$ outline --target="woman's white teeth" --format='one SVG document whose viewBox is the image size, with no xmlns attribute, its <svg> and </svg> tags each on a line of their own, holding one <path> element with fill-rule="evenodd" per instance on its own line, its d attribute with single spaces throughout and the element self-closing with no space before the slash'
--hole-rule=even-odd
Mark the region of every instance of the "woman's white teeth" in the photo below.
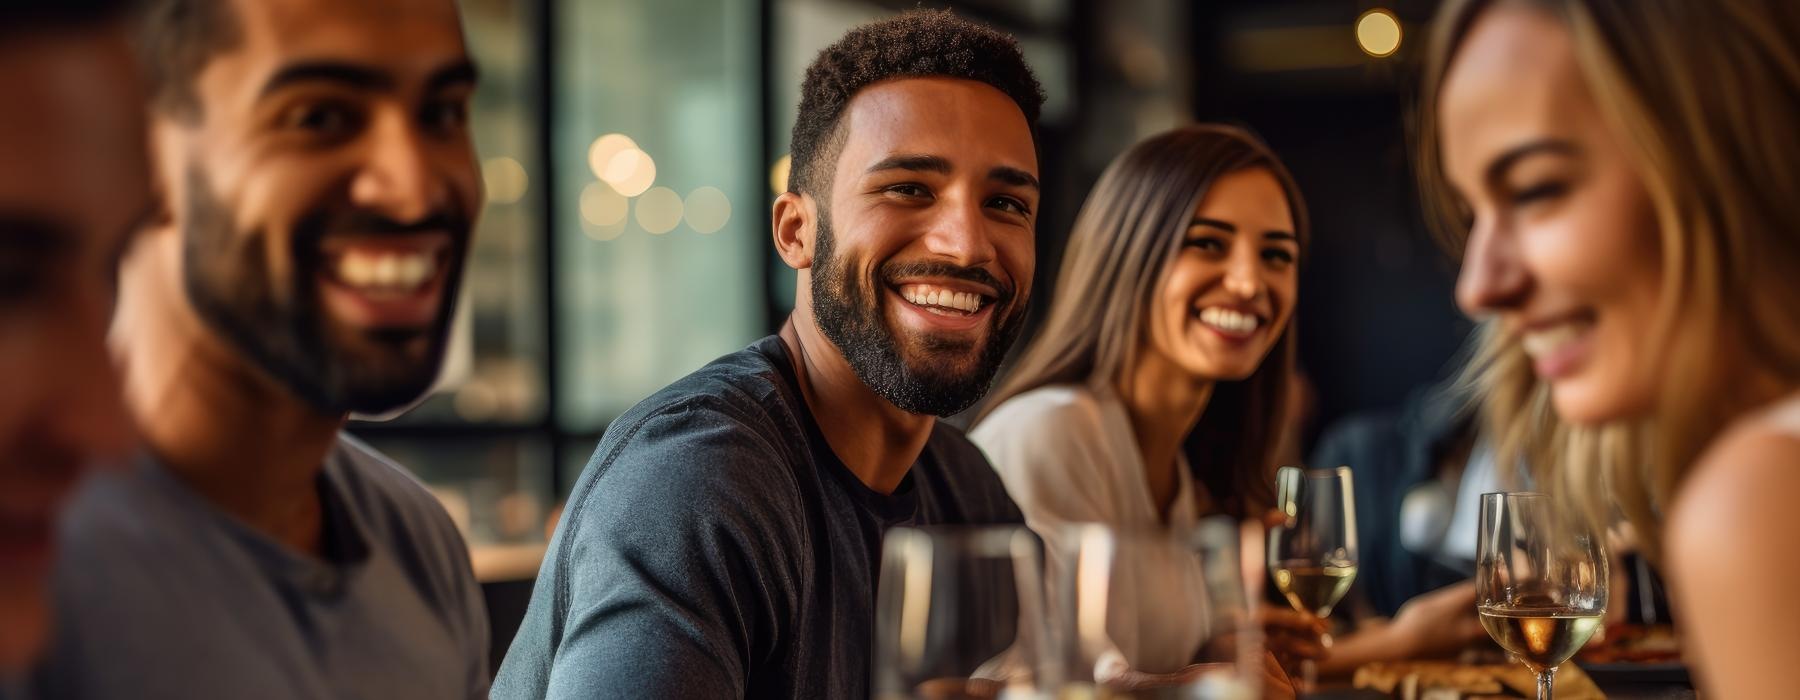
<svg viewBox="0 0 1800 700">
<path fill-rule="evenodd" d="M 409 290 L 419 287 L 432 278 L 436 271 L 436 257 L 428 253 L 376 252 L 349 250 L 336 258 L 336 276 L 342 282 L 350 286 L 368 289 L 391 290 Z"/>
<path fill-rule="evenodd" d="M 1535 359 L 1551 354 L 1565 345 L 1578 339 L 1587 328 L 1588 324 L 1581 322 L 1567 322 L 1550 327 L 1523 333 L 1521 339 L 1522 346 L 1527 355 Z"/>
<path fill-rule="evenodd" d="M 1199 318 L 1202 323 L 1227 332 L 1239 334 L 1246 334 L 1254 331 L 1261 324 L 1257 316 L 1219 307 L 1207 307 L 1200 312 Z"/>
<path fill-rule="evenodd" d="M 909 302 L 920 306 L 952 309 L 966 313 L 973 313 L 979 310 L 983 302 L 982 296 L 974 293 L 960 292 L 929 285 L 905 285 L 900 288 L 901 296 Z"/>
</svg>

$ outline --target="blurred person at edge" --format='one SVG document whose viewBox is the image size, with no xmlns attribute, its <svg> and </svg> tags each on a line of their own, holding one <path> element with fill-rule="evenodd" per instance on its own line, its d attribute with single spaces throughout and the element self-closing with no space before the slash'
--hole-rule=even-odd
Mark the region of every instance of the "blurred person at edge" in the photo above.
<svg viewBox="0 0 1800 700">
<path fill-rule="evenodd" d="M 55 698 L 478 698 L 487 693 L 487 623 L 464 543 L 439 503 L 404 470 L 342 433 L 348 413 L 394 411 L 423 394 L 437 374 L 480 188 L 466 116 L 474 79 L 453 0 L 162 0 L 146 3 L 135 37 L 148 75 L 153 182 L 161 205 L 123 260 L 113 338 L 125 379 L 124 398 L 147 448 L 128 471 L 94 476 L 70 503 L 57 575 L 57 635 L 30 689 Z"/>
<path fill-rule="evenodd" d="M 129 451 L 130 425 L 120 402 L 117 375 L 106 352 L 105 335 L 112 310 L 119 254 L 149 203 L 148 170 L 144 155 L 142 97 L 122 18 L 127 2 L 91 0 L 80 2 L 0 4 L 0 81 L 7 95 L 0 108 L 0 282 L 0 696 L 42 649 L 50 626 L 51 569 L 55 558 L 55 520 L 67 496 L 89 466 L 121 460 Z"/>
<path fill-rule="evenodd" d="M 1354 621 L 1355 632 L 1339 640 L 1319 669 L 1326 674 L 1348 673 L 1371 661 L 1450 656 L 1489 637 L 1475 614 L 1474 572 L 1480 493 L 1521 489 L 1519 469 L 1498 470 L 1490 441 L 1479 440 L 1468 391 L 1451 380 L 1413 391 L 1398 409 L 1353 414 L 1337 421 L 1320 434 L 1310 465 L 1351 465 L 1356 471 L 1356 512 L 1360 545 L 1357 579 L 1338 608 L 1344 620 Z"/>
<path fill-rule="evenodd" d="M 495 697 L 774 698 L 852 698 L 870 693 L 876 570 L 884 533 L 902 525 L 1022 523 L 1022 517 L 979 450 L 939 417 L 960 412 L 984 395 L 1025 314 L 1035 256 L 1033 235 L 1040 193 L 1033 127 L 1044 97 L 1012 38 L 944 11 L 915 11 L 857 27 L 817 55 L 804 76 L 793 135 L 793 178 L 772 207 L 773 242 L 783 261 L 798 271 L 794 311 L 779 332 L 697 370 L 614 420 L 575 487 L 542 567 L 528 611 L 495 683 Z"/>
<path fill-rule="evenodd" d="M 1502 464 L 1519 458 L 1536 468 L 1539 488 L 1562 495 L 1599 525 L 1620 513 L 1632 524 L 1647 554 L 1661 558 L 1703 691 L 1734 699 L 1792 697 L 1792 670 L 1800 666 L 1800 600 L 1786 587 L 1800 575 L 1800 562 L 1780 550 L 1800 523 L 1800 305 L 1800 5 L 1789 0 L 1658 1 L 1620 0 L 1456 0 L 1439 10 L 1419 114 L 1420 170 L 1434 212 L 1464 256 L 1456 297 L 1466 313 L 1492 319 L 1473 373 L 1482 391 L 1484 418 Z"/>
<path fill-rule="evenodd" d="M 1060 289 L 1046 320 L 969 434 L 988 456 L 1031 526 L 1046 542 L 1054 569 L 1065 525 L 1096 522 L 1127 529 L 1191 529 L 1210 512 L 1258 519 L 1273 506 L 1273 467 L 1282 443 L 1294 366 L 1292 318 L 1298 295 L 1298 268 L 1308 234 L 1303 201 L 1289 172 L 1259 138 L 1239 128 L 1194 124 L 1144 139 L 1114 160 L 1096 183 L 1075 222 L 1058 281 Z M 1203 657 L 1206 628 L 1201 571 L 1185 572 L 1172 562 L 1166 576 L 1135 580 L 1144 589 L 1114 601 L 1107 632 L 1132 670 L 1152 674 L 1178 673 Z M 1316 621 L 1290 610 L 1268 608 L 1271 647 L 1298 656 L 1321 656 Z M 1270 692 L 1294 694 L 1285 674 L 1274 670 Z"/>
</svg>

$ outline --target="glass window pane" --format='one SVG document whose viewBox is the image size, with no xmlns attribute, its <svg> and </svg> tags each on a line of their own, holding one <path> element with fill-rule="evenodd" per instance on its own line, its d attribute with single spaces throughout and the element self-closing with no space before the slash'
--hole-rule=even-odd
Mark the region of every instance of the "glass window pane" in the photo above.
<svg viewBox="0 0 1800 700">
<path fill-rule="evenodd" d="M 742 347 L 765 330 L 759 264 L 767 246 L 768 198 L 760 161 L 756 4 L 724 0 L 637 0 L 559 3 L 554 149 L 556 210 L 550 213 L 558 246 L 559 422 L 569 432 L 593 431 L 642 398 L 718 356 Z"/>
</svg>

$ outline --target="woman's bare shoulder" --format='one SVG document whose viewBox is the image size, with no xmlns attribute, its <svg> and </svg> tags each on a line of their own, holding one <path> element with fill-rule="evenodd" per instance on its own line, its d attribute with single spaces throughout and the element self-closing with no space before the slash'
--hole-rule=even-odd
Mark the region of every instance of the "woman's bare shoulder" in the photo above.
<svg viewBox="0 0 1800 700">
<path fill-rule="evenodd" d="M 1767 557 L 1756 534 L 1800 531 L 1800 435 L 1779 428 L 1753 415 L 1731 426 L 1704 451 L 1679 488 L 1666 521 L 1667 542 L 1674 559 L 1734 557 L 1754 548 L 1757 557 Z"/>
</svg>

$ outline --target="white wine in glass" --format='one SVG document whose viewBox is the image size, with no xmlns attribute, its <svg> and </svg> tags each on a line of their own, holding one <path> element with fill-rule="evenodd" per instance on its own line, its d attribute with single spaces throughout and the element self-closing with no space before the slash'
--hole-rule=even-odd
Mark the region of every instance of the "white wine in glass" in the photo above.
<svg viewBox="0 0 1800 700">
<path fill-rule="evenodd" d="M 1277 588 L 1296 610 L 1324 620 L 1353 584 L 1359 562 L 1351 471 L 1348 467 L 1313 469 L 1282 467 L 1277 474 L 1277 507 L 1285 517 L 1283 523 L 1269 530 L 1268 563 Z M 1306 659 L 1301 668 L 1304 690 L 1311 691 L 1316 684 L 1316 665 Z"/>
<path fill-rule="evenodd" d="M 1561 516 L 1548 496 L 1532 493 L 1491 493 L 1482 495 L 1476 578 L 1478 611 L 1481 623 L 1495 641 L 1536 675 L 1538 700 L 1551 700 L 1556 669 L 1586 644 L 1601 627 L 1608 595 L 1608 560 L 1600 539 L 1577 518 Z"/>
<path fill-rule="evenodd" d="M 1357 570 L 1356 565 L 1340 566 L 1317 565 L 1307 561 L 1296 560 L 1279 562 L 1275 566 L 1273 573 L 1277 587 L 1295 609 L 1322 618 L 1328 617 L 1332 610 L 1347 592 L 1354 580 Z"/>
</svg>

